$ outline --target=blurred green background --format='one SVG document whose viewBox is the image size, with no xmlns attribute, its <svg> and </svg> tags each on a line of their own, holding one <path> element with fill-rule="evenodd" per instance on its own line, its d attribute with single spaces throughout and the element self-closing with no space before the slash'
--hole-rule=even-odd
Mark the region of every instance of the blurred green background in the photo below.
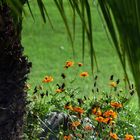
<svg viewBox="0 0 140 140">
<path fill-rule="evenodd" d="M 50 25 L 48 19 L 45 25 L 40 15 L 40 12 L 35 2 L 31 0 L 31 8 L 35 18 L 35 22 L 32 18 L 27 7 L 25 7 L 26 11 L 26 15 L 23 21 L 23 30 L 22 34 L 23 34 L 22 42 L 25 49 L 25 53 L 29 58 L 33 65 L 29 77 L 29 82 L 33 88 L 36 85 L 41 84 L 42 80 L 46 75 L 50 75 L 54 77 L 54 84 L 61 82 L 61 73 L 64 72 L 71 77 L 73 73 L 77 74 L 79 77 L 79 73 L 83 71 L 88 71 L 90 75 L 86 80 L 87 85 L 83 85 L 83 80 L 76 78 L 78 79 L 76 84 L 81 86 L 85 86 L 85 91 L 84 89 L 83 91 L 87 93 L 89 89 L 91 90 L 93 86 L 93 80 L 92 82 L 93 77 L 97 74 L 99 78 L 98 79 L 98 85 L 101 90 L 108 90 L 108 86 L 110 75 L 115 75 L 115 80 L 120 79 L 121 83 L 123 83 L 124 75 L 119 59 L 115 51 L 115 49 L 108 40 L 107 35 L 105 31 L 105 27 L 97 10 L 97 6 L 93 5 L 92 11 L 93 31 L 93 36 L 95 51 L 96 51 L 97 61 L 99 66 L 99 70 L 98 72 L 96 66 L 94 66 L 94 73 L 92 76 L 91 70 L 90 55 L 87 41 L 86 44 L 85 57 L 84 66 L 77 71 L 78 67 L 76 66 L 72 69 L 64 70 L 64 65 L 67 60 L 73 60 L 75 63 L 82 62 L 82 26 L 79 18 L 76 16 L 76 22 L 75 39 L 74 46 L 76 54 L 74 60 L 71 44 L 65 27 L 62 19 L 57 9 L 54 5 L 53 1 L 49 0 L 50 1 L 45 2 L 48 13 L 54 28 L 52 29 L 51 25 Z M 70 9 L 68 4 L 65 4 L 68 19 L 70 28 L 72 29 L 72 13 Z M 130 74 L 129 69 L 128 72 L 132 81 L 133 81 Z M 121 84 L 122 88 L 124 88 L 124 84 Z"/>
</svg>

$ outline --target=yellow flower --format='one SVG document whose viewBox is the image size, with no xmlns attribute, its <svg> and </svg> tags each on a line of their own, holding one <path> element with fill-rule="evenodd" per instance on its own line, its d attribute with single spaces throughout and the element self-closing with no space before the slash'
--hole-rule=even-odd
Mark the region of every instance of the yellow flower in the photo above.
<svg viewBox="0 0 140 140">
<path fill-rule="evenodd" d="M 96 106 L 95 108 L 92 109 L 92 113 L 95 114 L 96 114 L 97 110 Z"/>
<path fill-rule="evenodd" d="M 115 82 L 110 82 L 109 86 L 110 85 L 112 87 L 117 87 L 117 83 Z"/>
<path fill-rule="evenodd" d="M 111 107 L 118 108 L 122 108 L 122 104 L 121 104 L 117 102 L 112 102 L 110 103 Z"/>
<path fill-rule="evenodd" d="M 79 75 L 82 77 L 86 77 L 89 76 L 88 72 L 83 72 Z"/>
<path fill-rule="evenodd" d="M 73 107 L 73 111 L 76 112 L 80 113 L 81 114 L 85 113 L 84 112 L 84 109 L 80 107 Z"/>
<path fill-rule="evenodd" d="M 97 116 L 101 116 L 102 114 L 101 109 L 99 108 L 96 113 Z"/>
<path fill-rule="evenodd" d="M 112 118 L 117 118 L 117 113 L 115 112 L 112 113 Z"/>
<path fill-rule="evenodd" d="M 110 137 L 114 139 L 114 140 L 118 140 L 119 139 L 116 133 L 114 133 L 110 132 Z"/>
<path fill-rule="evenodd" d="M 63 89 L 58 89 L 57 88 L 56 93 L 60 93 L 63 92 Z"/>
<path fill-rule="evenodd" d="M 74 62 L 72 61 L 67 61 L 64 67 L 64 68 L 68 68 L 74 65 Z"/>
<path fill-rule="evenodd" d="M 102 115 L 101 109 L 97 107 L 96 107 L 92 109 L 92 113 L 95 115 L 100 116 Z"/>
<path fill-rule="evenodd" d="M 134 140 L 134 137 L 132 135 L 126 134 L 125 136 L 125 140 Z"/>
<path fill-rule="evenodd" d="M 42 82 L 47 83 L 54 81 L 52 80 L 54 79 L 50 76 L 46 76 L 43 80 Z"/>
<path fill-rule="evenodd" d="M 81 123 L 79 121 L 75 121 L 71 123 L 71 126 L 74 127 L 78 127 Z"/>
<path fill-rule="evenodd" d="M 70 105 L 65 105 L 64 107 L 65 109 L 73 111 L 73 107 Z"/>
</svg>

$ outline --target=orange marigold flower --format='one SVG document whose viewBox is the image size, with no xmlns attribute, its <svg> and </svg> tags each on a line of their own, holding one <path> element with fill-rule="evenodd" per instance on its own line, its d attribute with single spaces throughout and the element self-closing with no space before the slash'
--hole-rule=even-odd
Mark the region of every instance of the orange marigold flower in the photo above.
<svg viewBox="0 0 140 140">
<path fill-rule="evenodd" d="M 116 118 L 117 117 L 117 113 L 112 110 L 110 110 L 106 111 L 103 115 L 106 117 L 110 117 L 111 115 L 112 118 Z"/>
<path fill-rule="evenodd" d="M 84 128 L 84 130 L 90 131 L 88 130 L 93 130 L 93 127 L 89 125 L 86 125 Z"/>
<path fill-rule="evenodd" d="M 64 140 L 71 140 L 73 138 L 69 135 L 65 136 L 64 135 Z"/>
<path fill-rule="evenodd" d="M 110 82 L 109 86 L 110 85 L 112 87 L 117 87 L 117 83 L 115 82 Z"/>
<path fill-rule="evenodd" d="M 89 76 L 88 72 L 83 72 L 79 75 L 82 77 L 86 77 Z"/>
<path fill-rule="evenodd" d="M 65 109 L 73 111 L 73 107 L 70 105 L 65 105 L 64 107 Z"/>
<path fill-rule="evenodd" d="M 112 113 L 112 118 L 117 118 L 117 113 L 115 112 Z"/>
<path fill-rule="evenodd" d="M 104 118 L 100 116 L 98 117 L 96 117 L 95 120 L 99 122 L 103 122 Z"/>
<path fill-rule="evenodd" d="M 81 123 L 79 121 L 75 121 L 71 123 L 72 128 L 73 127 L 76 127 L 80 125 Z"/>
<path fill-rule="evenodd" d="M 100 116 L 102 115 L 101 109 L 96 107 L 92 109 L 92 113 L 95 115 Z"/>
<path fill-rule="evenodd" d="M 84 109 L 80 107 L 73 107 L 73 111 L 76 112 L 80 113 L 81 114 L 85 113 L 84 112 Z"/>
<path fill-rule="evenodd" d="M 43 80 L 42 82 L 47 83 L 54 81 L 52 80 L 54 79 L 50 76 L 46 76 Z"/>
<path fill-rule="evenodd" d="M 110 132 L 110 137 L 116 140 L 118 140 L 119 139 L 116 133 L 114 133 Z"/>
<path fill-rule="evenodd" d="M 122 104 L 121 104 L 117 102 L 112 102 L 110 103 L 111 107 L 118 108 L 122 108 Z"/>
<path fill-rule="evenodd" d="M 102 114 L 102 112 L 100 110 L 96 112 L 97 117 L 98 116 L 101 116 Z"/>
<path fill-rule="evenodd" d="M 125 135 L 125 140 L 134 140 L 134 137 L 132 135 L 128 134 Z"/>
<path fill-rule="evenodd" d="M 72 61 L 67 61 L 64 68 L 68 68 L 74 65 L 74 62 Z"/>
<path fill-rule="evenodd" d="M 112 120 L 112 118 L 104 118 L 103 121 L 103 123 L 110 124 Z"/>
<path fill-rule="evenodd" d="M 84 65 L 82 63 L 78 63 L 79 68 L 80 67 Z"/>
<path fill-rule="evenodd" d="M 60 93 L 63 92 L 63 89 L 56 89 L 56 93 Z"/>
<path fill-rule="evenodd" d="M 92 109 L 92 113 L 95 115 L 97 111 L 97 108 L 96 107 Z"/>
</svg>

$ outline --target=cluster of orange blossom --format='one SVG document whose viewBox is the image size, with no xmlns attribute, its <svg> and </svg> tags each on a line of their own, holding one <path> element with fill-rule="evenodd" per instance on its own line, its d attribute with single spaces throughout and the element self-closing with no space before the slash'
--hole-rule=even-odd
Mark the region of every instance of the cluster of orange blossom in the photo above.
<svg viewBox="0 0 140 140">
<path fill-rule="evenodd" d="M 94 119 L 100 123 L 110 124 L 110 125 L 114 124 L 114 123 L 113 119 L 117 118 L 117 112 L 113 111 L 112 109 L 108 110 L 103 113 L 102 112 L 100 108 L 101 107 L 95 107 L 92 109 L 92 113 L 97 116 L 97 117 Z M 112 102 L 111 101 L 110 106 L 116 109 L 124 107 L 121 105 L 123 104 L 121 104 L 117 102 Z M 110 132 L 110 137 L 115 140 L 118 140 L 119 138 L 116 133 L 114 133 Z M 134 137 L 132 135 L 126 134 L 124 140 L 134 140 Z"/>
<path fill-rule="evenodd" d="M 83 114 L 85 112 L 83 108 L 79 107 L 74 107 L 71 105 L 65 105 L 64 108 L 71 111 L 76 112 L 80 114 Z"/>
<path fill-rule="evenodd" d="M 53 81 L 53 77 L 51 76 L 45 76 L 45 77 L 42 82 L 47 83 L 52 82 Z M 64 68 L 68 68 L 73 66 L 74 64 L 74 62 L 72 61 L 66 61 L 66 63 L 64 67 Z M 89 76 L 88 72 L 84 72 L 80 73 L 81 78 L 82 77 L 86 77 Z M 83 66 L 83 64 L 79 62 L 78 65 L 79 67 Z M 55 92 L 59 92 L 58 93 L 62 91 L 58 90 Z"/>
<path fill-rule="evenodd" d="M 115 140 L 119 140 L 119 136 L 118 138 L 117 134 L 110 132 L 110 137 Z M 124 140 L 134 140 L 134 137 L 132 135 L 126 134 Z"/>
<path fill-rule="evenodd" d="M 123 107 L 122 104 L 121 104 L 117 102 L 112 102 L 110 103 L 111 107 L 118 108 L 122 108 Z"/>
<path fill-rule="evenodd" d="M 100 123 L 103 123 L 111 125 L 114 124 L 114 119 L 118 118 L 117 117 L 117 112 L 116 112 L 111 109 L 104 112 L 101 111 L 100 107 L 96 107 L 92 108 L 92 114 L 93 114 L 97 117 L 94 119 Z M 81 115 L 85 112 L 83 108 L 79 107 L 75 107 L 71 105 L 65 105 L 64 108 L 71 111 L 78 113 Z M 116 109 L 121 108 L 124 106 L 120 103 L 116 102 L 111 102 L 110 105 L 111 107 Z M 53 81 L 53 77 L 49 76 L 46 76 L 43 80 L 42 82 L 47 83 L 51 82 Z M 66 61 L 64 68 L 66 68 L 66 69 L 73 66 L 74 64 L 74 62 L 72 61 Z M 110 134 L 109 134 L 112 139 L 118 140 L 119 138 L 116 133 L 110 132 Z M 77 127 L 81 124 L 80 121 L 73 121 L 75 122 L 71 122 L 71 126 L 73 127 Z M 125 136 L 125 140 L 134 140 L 134 137 L 132 135 L 126 134 Z M 116 88 L 118 83 L 113 81 L 112 80 L 109 84 L 111 87 Z M 80 72 L 80 77 L 85 77 L 89 76 L 88 72 L 82 72 L 81 74 Z M 89 125 L 86 125 L 84 128 L 84 130 L 90 130 L 94 129 Z M 68 136 L 64 136 L 64 140 L 70 140 L 72 139 L 71 135 L 66 135 Z M 56 93 L 60 93 L 64 91 L 64 89 L 58 88 L 56 91 Z M 82 63 L 78 63 L 79 68 L 80 67 L 84 65 Z"/>
</svg>

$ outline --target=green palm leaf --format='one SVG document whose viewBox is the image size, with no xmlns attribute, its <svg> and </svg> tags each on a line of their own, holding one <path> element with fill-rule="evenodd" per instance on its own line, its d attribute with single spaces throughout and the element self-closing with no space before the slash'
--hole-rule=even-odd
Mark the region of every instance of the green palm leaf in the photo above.
<svg viewBox="0 0 140 140">
<path fill-rule="evenodd" d="M 126 74 L 127 69 L 126 71 L 125 60 L 126 60 L 128 60 L 130 65 L 131 70 L 135 81 L 137 91 L 139 98 L 139 102 L 140 100 L 140 82 L 139 78 L 140 70 L 140 47 L 139 43 L 140 33 L 140 1 L 138 0 L 129 0 L 129 2 L 126 2 L 126 0 L 99 0 L 99 3 L 103 14 L 105 19 L 110 33 L 115 45 L 116 49 L 121 61 L 121 62 Z M 125 59 L 125 58 L 127 55 L 127 58 Z"/>
</svg>

